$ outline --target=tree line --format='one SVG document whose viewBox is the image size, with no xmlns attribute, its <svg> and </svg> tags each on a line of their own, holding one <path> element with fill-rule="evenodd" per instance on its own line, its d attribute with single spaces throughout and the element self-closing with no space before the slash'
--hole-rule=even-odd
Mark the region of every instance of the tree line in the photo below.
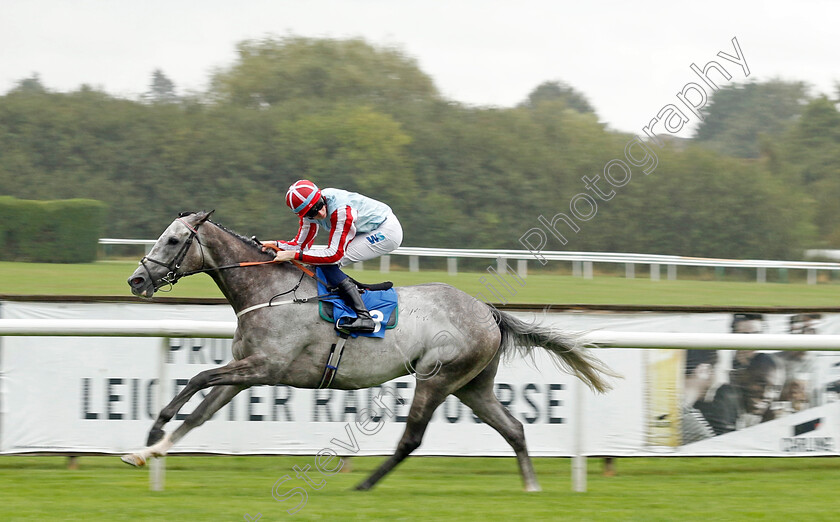
<svg viewBox="0 0 840 522">
<path fill-rule="evenodd" d="M 361 192 L 390 204 L 404 225 L 406 246 L 481 248 L 521 248 L 519 238 L 544 218 L 568 211 L 569 200 L 584 189 L 583 177 L 601 174 L 609 160 L 622 156 L 630 135 L 609 130 L 582 93 L 559 81 L 541 84 L 516 108 L 473 107 L 445 99 L 413 59 L 398 49 L 373 46 L 363 41 L 286 37 L 241 42 L 235 64 L 214 74 L 207 92 L 179 96 L 173 83 L 160 71 L 155 71 L 147 94 L 136 100 L 119 98 L 84 85 L 72 92 L 51 92 L 36 76 L 22 80 L 0 99 L 0 194 L 23 199 L 96 199 L 108 205 L 104 234 L 111 237 L 153 238 L 182 210 L 216 209 L 216 220 L 244 234 L 276 239 L 293 235 L 297 222 L 282 202 L 287 186 L 306 177 L 319 184 Z M 596 250 L 746 258 L 798 258 L 803 248 L 840 245 L 840 119 L 835 98 L 809 95 L 803 83 L 774 81 L 724 87 L 712 96 L 694 140 L 668 140 L 663 147 L 653 147 L 659 164 L 649 176 L 638 175 L 612 199 L 600 202 L 598 213 L 564 244 L 547 245 L 547 249 Z"/>
</svg>

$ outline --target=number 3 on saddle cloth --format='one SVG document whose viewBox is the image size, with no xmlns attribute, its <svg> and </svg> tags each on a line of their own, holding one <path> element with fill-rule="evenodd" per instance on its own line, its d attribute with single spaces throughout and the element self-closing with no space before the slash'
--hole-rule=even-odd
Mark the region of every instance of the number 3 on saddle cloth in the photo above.
<svg viewBox="0 0 840 522">
<path fill-rule="evenodd" d="M 398 314 L 398 302 L 396 290 L 389 287 L 383 290 L 376 289 L 376 285 L 372 285 L 373 289 L 367 290 L 362 294 L 362 298 L 376 325 L 375 330 L 370 333 L 361 333 L 355 332 L 348 335 L 352 337 L 362 336 L 367 337 L 384 338 L 386 329 L 391 329 L 396 326 Z M 339 327 L 342 317 L 355 318 L 357 313 L 342 300 L 338 294 L 332 294 L 321 298 L 319 305 L 319 315 L 325 320 L 335 324 L 339 335 L 341 334 Z M 323 295 L 329 292 L 322 282 L 325 278 L 320 268 L 316 268 L 318 279 L 318 294 Z"/>
</svg>

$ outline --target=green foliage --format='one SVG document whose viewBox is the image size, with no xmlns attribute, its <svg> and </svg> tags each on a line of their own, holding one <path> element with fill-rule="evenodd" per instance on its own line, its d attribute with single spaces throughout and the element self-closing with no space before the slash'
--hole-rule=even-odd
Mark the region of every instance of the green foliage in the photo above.
<svg viewBox="0 0 840 522">
<path fill-rule="evenodd" d="M 146 98 L 153 103 L 175 103 L 179 100 L 176 93 L 175 84 L 160 69 L 156 69 L 153 73 L 149 91 L 145 94 Z"/>
<path fill-rule="evenodd" d="M 52 201 L 38 201 L 20 200 L 2 195 L 0 199 L 0 259 L 6 260 L 67 263 L 84 263 L 94 261 L 97 253 L 98 243 L 105 217 L 105 205 L 97 201 L 80 199 Z"/>
<path fill-rule="evenodd" d="M 766 135 L 777 138 L 783 134 L 801 113 L 808 100 L 807 89 L 803 82 L 787 82 L 780 80 L 772 80 L 767 82 L 727 85 L 722 87 L 712 95 L 702 112 L 705 117 L 698 127 L 695 138 L 699 143 L 724 154 L 745 158 L 758 158 L 760 150 L 760 135 Z"/>
<path fill-rule="evenodd" d="M 246 41 L 238 45 L 239 60 L 231 69 L 216 74 L 212 81 L 211 96 L 218 101 L 243 106 L 259 108 L 289 101 L 311 98 L 330 101 L 352 99 L 360 103 L 383 102 L 400 102 L 437 97 L 437 92 L 431 79 L 418 68 L 415 61 L 396 49 L 377 49 L 359 39 L 345 40 L 313 39 L 297 37 Z"/>
<path fill-rule="evenodd" d="M 806 200 L 798 192 L 788 190 L 759 164 L 722 157 L 698 147 L 690 147 L 683 151 L 653 148 L 659 157 L 659 166 L 647 177 L 637 168 L 629 184 L 618 190 L 613 200 L 601 204 L 593 230 L 585 229 L 579 234 L 587 239 L 587 248 L 611 251 L 622 250 L 629 246 L 636 252 L 667 252 L 672 254 L 703 257 L 781 259 L 800 256 L 812 233 Z"/>
<path fill-rule="evenodd" d="M 43 93 L 47 92 L 40 79 L 39 75 L 36 74 L 31 77 L 23 79 L 18 82 L 13 90 L 15 92 Z"/>
<path fill-rule="evenodd" d="M 338 187 L 366 194 L 390 204 L 404 225 L 406 246 L 520 248 L 519 238 L 543 217 L 566 211 L 573 196 L 587 191 L 581 178 L 600 174 L 609 160 L 622 157 L 630 136 L 607 131 L 583 95 L 559 81 L 540 84 L 518 108 L 468 107 L 442 99 L 431 79 L 398 49 L 374 47 L 362 41 L 288 37 L 242 42 L 237 62 L 213 75 L 211 90 L 201 97 L 176 97 L 173 82 L 155 70 L 149 95 L 138 101 L 120 99 L 84 86 L 72 93 L 50 92 L 33 75 L 0 99 L 0 193 L 27 199 L 93 198 L 108 204 L 104 236 L 154 238 L 179 211 L 216 209 L 217 219 L 242 233 L 268 239 L 291 237 L 298 224 L 282 202 L 286 188 L 297 179 L 310 178 L 323 187 Z M 640 172 L 609 201 L 599 201 L 598 213 L 564 246 L 555 241 L 547 249 L 606 250 L 735 257 L 799 257 L 799 248 L 817 242 L 840 244 L 838 115 L 830 99 L 817 99 L 805 106 L 803 85 L 776 81 L 721 88 L 711 101 L 696 140 L 713 153 L 692 147 L 656 149 L 661 165 L 648 177 Z M 761 152 L 761 159 L 733 159 L 722 154 L 753 158 Z"/>
<path fill-rule="evenodd" d="M 558 101 L 562 102 L 571 109 L 581 113 L 594 113 L 594 110 L 585 96 L 563 82 L 552 81 L 542 83 L 530 93 L 527 99 L 521 106 L 532 108 L 537 108 L 542 102 L 554 102 Z"/>
<path fill-rule="evenodd" d="M 811 101 L 804 109 L 800 118 L 784 136 L 781 140 L 767 145 L 768 154 L 773 160 L 774 170 L 780 179 L 784 179 L 790 186 L 795 186 L 809 197 L 809 205 L 813 210 L 813 221 L 823 246 L 836 248 L 840 243 L 840 154 L 840 112 L 837 108 L 836 102 L 822 96 Z"/>
</svg>

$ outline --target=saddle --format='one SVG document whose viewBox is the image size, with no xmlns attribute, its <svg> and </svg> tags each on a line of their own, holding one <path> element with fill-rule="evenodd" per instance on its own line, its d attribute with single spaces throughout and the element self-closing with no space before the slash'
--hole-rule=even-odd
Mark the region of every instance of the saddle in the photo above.
<svg viewBox="0 0 840 522">
<path fill-rule="evenodd" d="M 393 288 L 393 282 L 386 282 L 371 284 L 361 283 L 351 278 L 362 293 L 362 297 L 373 317 L 377 319 L 377 312 L 383 328 L 376 332 L 368 334 L 352 334 L 353 338 L 357 335 L 379 337 L 384 337 L 384 330 L 396 328 L 398 318 L 398 312 L 396 292 Z M 319 317 L 334 324 L 338 319 L 349 313 L 355 318 L 355 313 L 336 293 L 319 299 Z M 319 294 L 326 294 L 330 290 L 319 281 L 318 286 Z M 336 306 L 340 311 L 336 314 Z"/>
<path fill-rule="evenodd" d="M 334 304 L 330 301 L 321 300 L 319 306 L 319 316 L 323 319 L 334 324 L 335 324 L 336 320 L 334 316 Z M 398 313 L 396 310 L 389 318 L 385 325 L 385 329 L 393 329 L 397 323 Z"/>
</svg>

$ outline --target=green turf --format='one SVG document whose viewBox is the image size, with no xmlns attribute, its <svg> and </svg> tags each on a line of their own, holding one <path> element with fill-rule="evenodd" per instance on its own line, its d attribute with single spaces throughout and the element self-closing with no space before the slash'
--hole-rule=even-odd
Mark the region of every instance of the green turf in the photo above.
<svg viewBox="0 0 840 522">
<path fill-rule="evenodd" d="M 309 475 L 324 482 L 320 490 L 309 489 L 306 504 L 293 516 L 285 513 L 300 500 L 299 496 L 282 503 L 271 498 L 272 485 L 285 474 L 293 478 L 278 490 L 282 493 L 295 486 L 303 486 L 291 467 L 313 465 L 313 457 L 168 457 L 165 492 L 149 492 L 148 472 L 127 467 L 116 457 L 80 457 L 80 470 L 66 470 L 63 457 L 0 457 L 0 520 L 245 520 L 245 514 L 265 520 L 304 519 L 340 520 L 355 519 L 425 520 L 748 520 L 835 520 L 837 515 L 837 492 L 840 487 L 840 458 L 733 459 L 715 458 L 646 458 L 618 459 L 614 478 L 601 475 L 599 459 L 589 459 L 588 493 L 571 492 L 569 459 L 534 459 L 543 493 L 522 493 L 514 458 L 410 458 L 371 492 L 358 493 L 349 489 L 382 461 L 381 457 L 352 459 L 352 472 L 323 477 L 316 470 Z"/>
<path fill-rule="evenodd" d="M 361 272 L 347 271 L 361 281 L 372 282 L 388 279 L 401 286 L 436 281 L 448 283 L 490 302 L 507 302 L 557 304 L 709 305 L 728 306 L 805 306 L 828 307 L 840 305 L 840 285 L 833 283 L 811 285 L 800 283 L 765 283 L 726 281 L 674 280 L 627 279 L 615 276 L 598 276 L 590 280 L 563 275 L 531 274 L 525 280 L 525 287 L 520 286 L 510 274 L 505 279 L 515 293 L 505 288 L 486 273 L 464 272 L 452 277 L 444 271 L 424 271 L 418 272 L 396 271 L 386 274 L 371 270 Z M 55 295 L 130 295 L 126 280 L 136 267 L 136 262 L 120 261 L 105 261 L 91 264 L 71 265 L 0 262 L 0 294 Z M 221 297 L 221 293 L 207 275 L 195 275 L 181 280 L 168 297 Z M 494 295 L 486 284 L 491 284 L 500 295 Z"/>
</svg>

